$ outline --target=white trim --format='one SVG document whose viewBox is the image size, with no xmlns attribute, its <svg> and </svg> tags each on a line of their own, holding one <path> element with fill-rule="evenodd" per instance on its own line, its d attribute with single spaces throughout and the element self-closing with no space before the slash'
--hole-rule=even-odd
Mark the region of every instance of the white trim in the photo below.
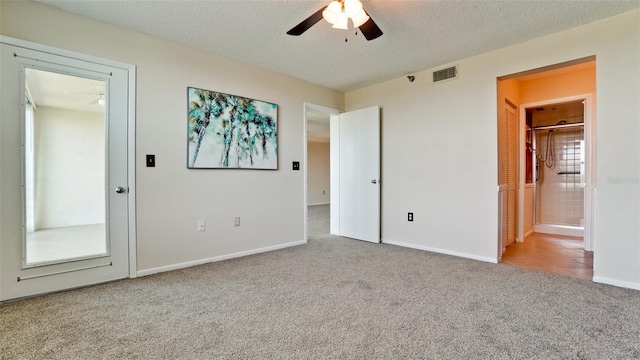
<svg viewBox="0 0 640 360">
<path fill-rule="evenodd" d="M 617 280 L 609 278 L 597 276 L 594 276 L 592 280 L 597 283 L 605 284 L 620 287 L 627 288 L 635 290 L 640 290 L 640 283 L 637 283 Z"/>
<path fill-rule="evenodd" d="M 590 220 L 592 226 L 587 227 L 591 233 L 591 238 L 590 236 L 591 241 L 585 241 L 585 251 L 594 251 L 594 256 L 595 254 L 594 240 L 596 232 L 596 223 L 595 219 L 597 218 L 596 206 L 597 200 L 597 187 L 593 184 L 592 190 L 591 197 L 592 195 L 591 204 L 591 218 L 589 219 L 585 219 L 585 227 L 589 223 L 588 221 Z"/>
<path fill-rule="evenodd" d="M 515 242 L 524 242 L 525 235 L 524 234 L 525 193 L 526 179 L 526 158 L 525 160 L 526 152 L 525 148 L 526 140 L 526 116 L 524 108 L 513 103 L 509 99 L 505 98 L 505 104 L 514 108 L 516 114 L 517 130 L 517 144 L 516 144 L 518 151 L 517 170 L 516 213 L 516 237 Z"/>
<path fill-rule="evenodd" d="M 568 236 L 583 237 L 584 235 L 584 228 L 577 226 L 558 225 L 550 224 L 535 224 L 533 231 L 539 233 L 551 234 Z"/>
<path fill-rule="evenodd" d="M 34 50 L 52 55 L 71 58 L 94 63 L 122 69 L 129 71 L 134 65 L 129 64 L 80 53 L 75 52 L 41 44 L 2 35 L 0 35 L 0 42 L 5 44 L 30 50 Z"/>
<path fill-rule="evenodd" d="M 476 260 L 484 262 L 494 263 L 498 263 L 498 259 L 471 254 L 453 251 L 437 248 L 414 244 L 409 243 L 390 240 L 386 240 L 381 241 L 385 244 L 394 245 L 409 248 L 437 253 L 459 257 L 464 258 Z"/>
<path fill-rule="evenodd" d="M 503 233 L 505 217 L 504 215 L 505 209 L 504 203 L 505 201 L 504 197 L 505 193 L 508 188 L 507 184 L 502 184 L 497 186 L 498 200 L 498 221 L 497 226 L 498 226 L 497 249 L 497 254 L 498 262 L 502 262 L 502 254 L 506 251 L 506 247 L 503 246 L 505 234 Z"/>
<path fill-rule="evenodd" d="M 135 147 L 136 83 L 136 66 L 120 62 L 84 54 L 6 36 L 0 35 L 0 43 L 46 53 L 57 56 L 70 58 L 126 70 L 128 73 L 128 140 L 128 181 L 129 191 L 128 195 L 129 245 L 129 277 L 132 278 L 136 277 L 137 265 L 137 256 L 136 251 L 137 247 L 136 230 L 135 171 Z"/>
<path fill-rule="evenodd" d="M 589 94 L 585 97 L 584 110 L 584 137 L 586 150 L 585 153 L 585 178 L 584 201 L 584 247 L 586 251 L 593 251 L 595 240 L 595 192 L 596 156 L 596 136 L 593 107 L 595 106 L 593 99 L 593 94 Z"/>
<path fill-rule="evenodd" d="M 525 239 L 530 236 L 534 233 L 534 229 L 532 229 L 528 231 L 524 234 L 524 237 Z"/>
<path fill-rule="evenodd" d="M 341 235 L 340 230 L 340 176 L 340 144 L 341 140 L 340 125 L 340 115 L 332 115 L 330 118 L 330 196 L 330 227 L 329 231 L 331 235 Z"/>
<path fill-rule="evenodd" d="M 343 111 L 307 102 L 303 102 L 303 137 L 304 141 L 303 152 L 303 166 L 304 170 L 303 183 L 303 214 L 304 228 L 304 243 L 308 242 L 308 206 L 313 205 L 321 205 L 319 204 L 308 204 L 308 147 L 307 122 L 308 124 L 307 111 L 313 111 L 323 113 L 329 115 L 341 113 Z"/>
<path fill-rule="evenodd" d="M 321 203 L 318 203 L 308 204 L 308 206 L 313 206 L 328 205 L 331 203 L 329 202 L 325 202 Z"/>
<path fill-rule="evenodd" d="M 129 233 L 129 277 L 134 279 L 137 275 L 137 239 L 136 235 L 137 231 L 136 202 L 136 118 L 136 66 L 131 65 L 128 72 L 128 93 L 129 97 L 128 102 L 128 139 L 127 143 L 128 161 L 128 211 Z"/>
<path fill-rule="evenodd" d="M 224 255 L 191 261 L 142 270 L 137 271 L 137 277 L 152 275 L 153 274 L 170 271 L 186 268 L 199 265 L 231 259 L 277 250 L 294 246 L 303 245 L 308 242 L 305 240 L 292 242 L 256 249 L 250 250 Z"/>
</svg>

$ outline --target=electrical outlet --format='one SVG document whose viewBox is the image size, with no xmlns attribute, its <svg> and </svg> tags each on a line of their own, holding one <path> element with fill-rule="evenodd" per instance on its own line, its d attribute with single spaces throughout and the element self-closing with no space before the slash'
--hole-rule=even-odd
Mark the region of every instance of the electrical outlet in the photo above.
<svg viewBox="0 0 640 360">
<path fill-rule="evenodd" d="M 235 217 L 234 223 L 235 225 L 235 227 L 239 227 L 240 225 L 240 217 Z"/>
<path fill-rule="evenodd" d="M 204 232 L 205 230 L 205 221 L 203 220 L 198 220 L 197 223 L 197 231 L 200 232 Z"/>
<path fill-rule="evenodd" d="M 408 220 L 409 222 L 413 222 L 414 216 L 412 212 L 409 212 L 408 215 Z"/>
</svg>

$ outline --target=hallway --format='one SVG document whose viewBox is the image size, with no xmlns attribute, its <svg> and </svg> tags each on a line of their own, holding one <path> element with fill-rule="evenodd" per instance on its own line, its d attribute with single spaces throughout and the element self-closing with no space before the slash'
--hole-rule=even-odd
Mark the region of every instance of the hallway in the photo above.
<svg viewBox="0 0 640 360">
<path fill-rule="evenodd" d="M 582 238 L 539 233 L 535 233 L 525 238 L 524 242 L 510 244 L 502 257 L 502 263 L 533 270 L 551 273 L 589 280 L 593 279 L 593 252 L 584 251 Z"/>
</svg>

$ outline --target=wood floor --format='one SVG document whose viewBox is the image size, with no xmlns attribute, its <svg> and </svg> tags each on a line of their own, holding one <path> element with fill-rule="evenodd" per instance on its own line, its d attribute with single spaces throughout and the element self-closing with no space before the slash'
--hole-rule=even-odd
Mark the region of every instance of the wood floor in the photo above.
<svg viewBox="0 0 640 360">
<path fill-rule="evenodd" d="M 502 257 L 502 262 L 508 264 L 519 267 L 562 275 L 591 280 L 593 276 L 593 252 L 584 251 L 582 238 L 538 233 L 535 233 L 524 239 L 526 241 L 519 243 L 513 243 L 507 248 Z"/>
</svg>

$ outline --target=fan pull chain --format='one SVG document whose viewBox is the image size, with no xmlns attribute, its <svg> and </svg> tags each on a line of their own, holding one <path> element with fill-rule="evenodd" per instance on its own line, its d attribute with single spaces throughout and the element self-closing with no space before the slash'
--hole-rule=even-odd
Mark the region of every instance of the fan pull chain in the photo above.
<svg viewBox="0 0 640 360">
<path fill-rule="evenodd" d="M 348 29 L 345 33 L 345 43 L 348 42 L 348 33 L 349 35 Z M 357 36 L 358 34 L 358 28 L 355 28 L 355 31 L 354 36 Z"/>
</svg>

